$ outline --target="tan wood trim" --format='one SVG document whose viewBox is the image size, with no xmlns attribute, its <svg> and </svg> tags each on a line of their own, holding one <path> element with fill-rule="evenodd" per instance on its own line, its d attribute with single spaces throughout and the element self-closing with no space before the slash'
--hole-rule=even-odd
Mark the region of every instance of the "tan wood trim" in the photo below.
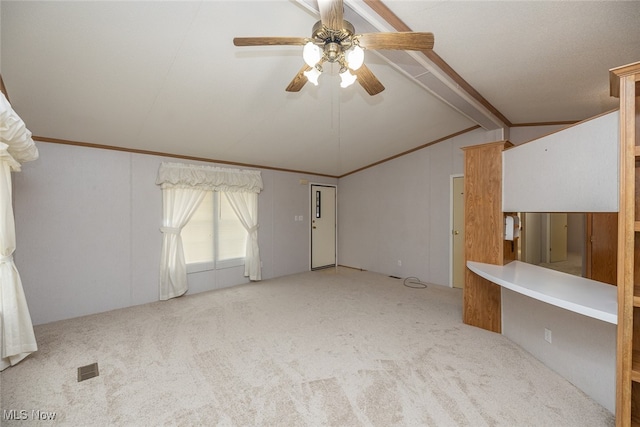
<svg viewBox="0 0 640 427">
<path fill-rule="evenodd" d="M 493 142 L 486 143 L 474 145 L 469 146 L 461 147 L 461 150 L 466 151 L 466 150 L 477 149 L 483 147 L 499 146 L 504 148 L 507 143 L 509 148 L 513 145 L 510 142 L 506 141 L 495 141 Z"/>
<path fill-rule="evenodd" d="M 455 133 L 451 134 L 430 142 L 424 144 L 414 148 L 395 155 L 381 160 L 366 166 L 357 169 L 339 176 L 337 178 L 342 178 L 347 176 L 361 171 L 381 164 L 406 155 L 444 141 L 469 132 L 474 130 L 480 128 L 479 124 Z"/>
<path fill-rule="evenodd" d="M 591 237 L 593 233 L 593 213 L 585 213 L 586 225 L 586 235 L 584 248 L 585 254 L 586 272 L 585 270 L 586 278 L 592 278 L 592 252 Z"/>
<path fill-rule="evenodd" d="M 635 267 L 636 223 L 635 213 L 636 197 L 635 190 L 636 172 L 635 168 L 636 152 L 636 108 L 635 76 L 628 73 L 632 69 L 640 74 L 640 62 L 632 66 L 621 67 L 611 70 L 610 76 L 619 76 L 618 84 L 612 84 L 611 93 L 620 95 L 620 188 L 618 238 L 618 314 L 616 370 L 616 426 L 630 426 L 632 417 L 639 416 L 631 409 L 635 402 L 632 384 L 634 334 Z"/>
<path fill-rule="evenodd" d="M 579 121 L 557 130 L 550 132 L 528 141 L 509 147 L 505 148 L 508 149 L 518 147 L 523 145 L 540 139 L 548 136 L 582 124 L 601 117 L 611 113 L 618 110 L 617 108 L 607 111 L 586 119 Z"/>
<path fill-rule="evenodd" d="M 542 126 L 565 125 L 572 125 L 576 124 L 580 122 L 580 120 L 571 120 L 567 121 L 563 121 L 545 122 L 520 123 L 515 123 L 510 126 L 512 127 L 531 127 Z"/>
<path fill-rule="evenodd" d="M 296 173 L 334 178 L 338 179 L 392 160 L 396 158 L 400 157 L 474 130 L 480 128 L 479 124 L 471 127 L 424 144 L 414 148 L 347 173 L 338 176 L 314 172 L 274 167 L 252 164 L 235 162 L 208 158 L 194 156 L 190 156 L 147 150 L 136 149 L 107 145 L 68 140 L 41 136 L 33 136 L 32 138 L 36 141 L 42 142 L 85 147 L 118 151 L 140 154 L 152 155 L 187 160 L 199 161 L 229 165 L 287 172 Z"/>
<path fill-rule="evenodd" d="M 510 128 L 512 126 L 511 122 L 496 108 L 487 100 L 461 76 L 442 58 L 433 50 L 420 51 L 453 80 L 465 91 Z M 363 0 L 366 4 L 398 31 L 411 31 L 413 30 L 399 18 L 380 0 Z"/>
<path fill-rule="evenodd" d="M 338 176 L 331 175 L 314 172 L 274 167 L 252 164 L 236 162 L 207 158 L 174 154 L 147 150 L 134 149 L 107 145 L 89 143 L 37 136 L 31 137 L 36 141 L 42 142 L 85 147 L 118 151 L 140 154 L 160 156 L 161 157 L 168 157 L 186 160 L 200 161 L 228 165 L 279 171 L 327 177 L 332 178 L 338 178 Z"/>
<path fill-rule="evenodd" d="M 620 78 L 635 75 L 635 81 L 640 81 L 640 62 L 633 63 L 610 69 L 609 77 L 610 83 L 610 95 L 616 97 L 620 97 L 620 85 L 621 83 Z"/>
</svg>

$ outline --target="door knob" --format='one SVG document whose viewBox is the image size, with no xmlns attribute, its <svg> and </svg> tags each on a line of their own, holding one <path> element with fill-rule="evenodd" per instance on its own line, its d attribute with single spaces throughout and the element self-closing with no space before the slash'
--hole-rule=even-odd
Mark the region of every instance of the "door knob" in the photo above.
<svg viewBox="0 0 640 427">
<path fill-rule="evenodd" d="M 315 225 L 311 228 L 316 229 L 317 227 Z"/>
<path fill-rule="evenodd" d="M 455 230 L 454 233 L 454 235 L 459 235 L 459 231 Z"/>
</svg>

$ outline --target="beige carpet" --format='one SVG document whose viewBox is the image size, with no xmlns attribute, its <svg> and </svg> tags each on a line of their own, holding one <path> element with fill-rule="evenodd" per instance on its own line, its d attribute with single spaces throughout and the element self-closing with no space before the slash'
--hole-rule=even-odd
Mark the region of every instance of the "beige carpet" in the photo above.
<svg viewBox="0 0 640 427">
<path fill-rule="evenodd" d="M 583 276 L 583 262 L 581 254 L 572 253 L 568 253 L 566 261 L 561 261 L 550 263 L 542 263 L 538 264 L 539 266 L 550 269 L 563 272 L 574 275 L 579 276 Z"/>
<path fill-rule="evenodd" d="M 372 273 L 346 269 L 332 269 L 302 274 L 39 326 L 35 328 L 40 351 L 0 374 L 2 425 L 33 425 L 32 410 L 55 413 L 55 421 L 41 421 L 37 425 L 142 425 L 338 426 L 613 426 L 614 416 L 505 337 L 461 324 L 461 291 L 437 286 L 420 289 L 405 288 L 401 281 Z M 98 361 L 101 376 L 77 383 L 77 368 Z M 6 420 L 9 410 L 28 411 L 27 421 Z"/>
</svg>

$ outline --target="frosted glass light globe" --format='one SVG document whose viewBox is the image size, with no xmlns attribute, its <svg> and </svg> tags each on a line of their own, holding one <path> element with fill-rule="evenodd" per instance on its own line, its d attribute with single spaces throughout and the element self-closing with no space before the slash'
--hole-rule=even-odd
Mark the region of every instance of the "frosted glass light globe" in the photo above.
<svg viewBox="0 0 640 427">
<path fill-rule="evenodd" d="M 351 74 L 348 69 L 342 73 L 340 73 L 341 81 L 340 87 L 345 88 L 351 85 L 356 81 L 357 77 L 357 76 Z"/>
<path fill-rule="evenodd" d="M 361 67 L 363 63 L 364 59 L 364 51 L 360 46 L 355 46 L 350 50 L 348 51 L 347 56 L 347 61 L 349 68 L 355 71 Z"/>
<path fill-rule="evenodd" d="M 310 66 L 310 67 L 314 67 L 322 57 L 322 54 L 319 47 L 312 42 L 308 42 L 303 49 L 303 58 L 306 64 Z"/>
</svg>

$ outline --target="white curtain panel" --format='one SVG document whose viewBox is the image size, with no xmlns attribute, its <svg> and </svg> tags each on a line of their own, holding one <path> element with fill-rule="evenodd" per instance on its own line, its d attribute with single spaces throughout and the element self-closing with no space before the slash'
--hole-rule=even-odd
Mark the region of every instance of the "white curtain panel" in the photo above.
<svg viewBox="0 0 640 427">
<path fill-rule="evenodd" d="M 31 353 L 38 350 L 31 319 L 19 274 L 13 259 L 13 254 L 16 247 L 15 226 L 12 203 L 12 193 L 11 170 L 20 171 L 20 165 L 9 153 L 7 144 L 0 142 L 0 371 L 18 363 Z"/>
<path fill-rule="evenodd" d="M 180 233 L 206 195 L 207 190 L 196 188 L 163 188 L 163 226 L 161 230 L 163 237 L 160 270 L 160 284 L 159 296 L 160 300 L 166 300 L 183 295 L 188 289 L 186 265 L 181 235 Z"/>
<path fill-rule="evenodd" d="M 258 197 L 257 193 L 224 192 L 232 207 L 243 226 L 248 231 L 248 237 L 246 245 L 245 266 L 245 276 L 254 281 L 261 281 L 261 264 L 259 252 L 258 237 Z"/>
<path fill-rule="evenodd" d="M 247 201 L 238 202 L 238 207 L 231 199 L 230 202 L 250 236 L 245 263 L 245 274 L 252 280 L 261 280 L 258 240 L 257 194 L 262 190 L 263 185 L 260 171 L 235 169 L 177 163 L 162 162 L 159 169 L 156 184 L 161 185 L 163 193 L 163 241 L 160 271 L 160 299 L 165 300 L 183 295 L 188 289 L 186 266 L 180 232 L 189 220 L 208 191 L 216 191 L 228 193 L 246 193 L 254 195 L 255 202 L 251 202 L 252 197 L 247 197 Z"/>
<path fill-rule="evenodd" d="M 12 202 L 12 189 L 11 172 L 18 172 L 21 168 L 20 163 L 37 159 L 38 151 L 29 131 L 22 120 L 12 108 L 4 94 L 0 92 L 0 371 L 21 361 L 31 353 L 38 350 L 31 319 L 19 274 L 13 259 L 13 254 L 16 248 L 15 226 Z"/>
<path fill-rule="evenodd" d="M 4 143 L 8 145 L 7 151 L 16 162 L 21 163 L 38 159 L 39 154 L 34 142 L 31 137 L 31 132 L 27 129 L 25 124 L 12 108 L 4 94 L 0 92 L 0 142 Z M 13 171 L 20 171 L 19 166 Z"/>
</svg>

